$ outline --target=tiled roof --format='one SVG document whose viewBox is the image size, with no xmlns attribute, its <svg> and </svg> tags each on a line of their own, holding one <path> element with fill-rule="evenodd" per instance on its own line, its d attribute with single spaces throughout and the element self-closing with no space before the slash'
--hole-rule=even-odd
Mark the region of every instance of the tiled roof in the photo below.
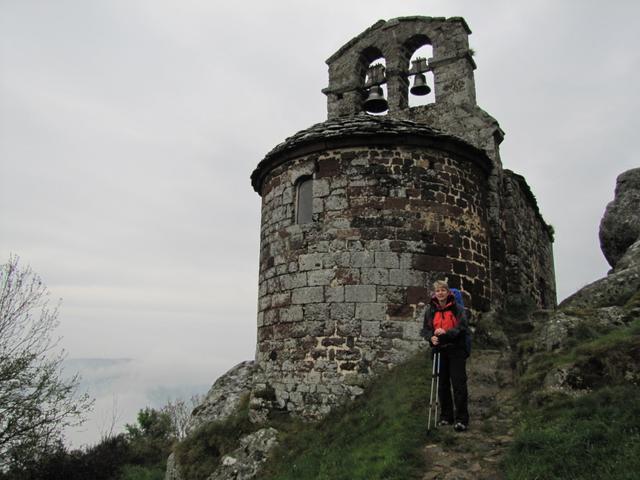
<svg viewBox="0 0 640 480">
<path fill-rule="evenodd" d="M 273 167 L 280 164 L 288 158 L 288 153 L 294 151 L 298 154 L 300 149 L 309 150 L 304 154 L 339 145 L 341 140 L 348 140 L 351 144 L 356 138 L 373 145 L 382 143 L 387 144 L 395 143 L 400 144 L 405 140 L 421 138 L 436 143 L 445 143 L 450 146 L 454 145 L 480 153 L 480 157 L 486 157 L 484 153 L 476 149 L 463 140 L 450 134 L 446 134 L 425 124 L 412 121 L 392 118 L 388 116 L 376 116 L 362 113 L 358 115 L 335 118 L 312 126 L 296 133 L 272 149 L 257 166 L 251 176 L 252 185 L 256 191 L 260 192 L 264 175 Z M 487 165 L 491 165 L 487 158 Z"/>
</svg>

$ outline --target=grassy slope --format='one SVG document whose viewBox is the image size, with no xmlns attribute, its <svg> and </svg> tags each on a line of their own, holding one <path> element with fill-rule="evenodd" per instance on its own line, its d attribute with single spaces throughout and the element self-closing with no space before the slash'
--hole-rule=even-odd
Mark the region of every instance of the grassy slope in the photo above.
<svg viewBox="0 0 640 480">
<path fill-rule="evenodd" d="M 288 426 L 281 445 L 267 464 L 261 476 L 262 479 L 294 480 L 338 480 L 342 479 L 357 480 L 393 479 L 404 480 L 419 478 L 424 468 L 421 450 L 426 441 L 426 407 L 429 388 L 430 362 L 424 353 L 420 353 L 406 363 L 377 379 L 362 396 L 350 404 L 336 411 L 320 423 L 292 428 Z"/>
<path fill-rule="evenodd" d="M 640 470 L 640 388 L 638 384 L 638 362 L 640 358 L 640 319 L 626 327 L 598 337 L 588 334 L 563 352 L 536 354 L 519 383 L 523 409 L 515 440 L 503 464 L 507 478 L 513 480 L 592 479 L 625 480 L 635 478 Z M 282 432 L 280 446 L 271 456 L 260 476 L 261 480 L 377 480 L 407 480 L 423 478 L 425 465 L 422 450 L 428 439 L 425 427 L 430 380 L 430 362 L 423 352 L 402 365 L 375 380 L 363 395 L 317 424 L 302 424 L 285 420 L 272 424 Z M 177 455 L 183 464 L 191 464 L 193 478 L 205 478 L 223 454 L 235 448 L 239 434 L 257 428 L 247 423 L 246 410 L 226 425 L 210 426 L 201 431 L 200 440 L 178 448 Z M 575 398 L 564 395 L 532 395 L 540 390 L 544 377 L 551 368 L 576 364 L 583 373 L 583 386 L 591 384 L 591 393 Z M 636 376 L 632 385 L 625 365 L 634 362 Z M 446 442 L 450 440 L 442 433 L 430 438 L 431 442 Z M 198 457 L 207 459 L 198 467 Z M 213 437 L 226 440 L 213 441 Z"/>
<path fill-rule="evenodd" d="M 536 404 L 526 406 L 520 418 L 520 428 L 504 464 L 507 478 L 515 480 L 549 479 L 586 479 L 630 480 L 639 478 L 640 466 L 640 387 L 638 383 L 638 365 L 640 361 L 640 318 L 628 326 L 580 343 L 564 351 L 540 354 L 533 358 L 529 368 L 521 378 L 520 386 L 523 397 L 537 398 Z M 543 396 L 530 396 L 541 387 L 545 374 L 553 368 L 571 366 L 576 375 L 577 386 L 590 392 L 576 398 L 560 393 Z"/>
</svg>

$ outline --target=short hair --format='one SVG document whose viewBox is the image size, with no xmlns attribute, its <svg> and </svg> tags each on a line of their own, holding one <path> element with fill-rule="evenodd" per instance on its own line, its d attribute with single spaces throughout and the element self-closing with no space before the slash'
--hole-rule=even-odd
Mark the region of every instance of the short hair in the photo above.
<svg viewBox="0 0 640 480">
<path fill-rule="evenodd" d="M 443 280 L 436 280 L 433 284 L 434 291 L 435 290 L 439 288 L 444 288 L 448 291 L 450 291 L 450 287 L 449 287 L 447 282 Z"/>
</svg>

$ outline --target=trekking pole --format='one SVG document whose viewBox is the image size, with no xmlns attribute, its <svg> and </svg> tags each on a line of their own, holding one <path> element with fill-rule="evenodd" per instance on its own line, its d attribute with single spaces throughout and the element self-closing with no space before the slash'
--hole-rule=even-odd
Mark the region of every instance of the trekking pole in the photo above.
<svg viewBox="0 0 640 480">
<path fill-rule="evenodd" d="M 441 357 L 439 351 L 437 351 L 436 354 L 436 395 L 435 408 L 434 423 L 434 427 L 437 426 L 438 418 L 439 396 L 439 383 L 440 363 Z"/>
<path fill-rule="evenodd" d="M 431 427 L 431 418 L 433 407 L 434 383 L 439 384 L 439 377 L 437 382 L 435 382 L 436 376 L 439 372 L 439 352 L 434 351 L 432 358 L 432 371 L 431 386 L 429 404 L 428 419 L 427 430 L 429 431 Z M 437 401 L 438 394 L 436 390 L 436 417 L 437 415 Z M 434 428 L 436 425 L 437 421 L 434 417 Z"/>
</svg>

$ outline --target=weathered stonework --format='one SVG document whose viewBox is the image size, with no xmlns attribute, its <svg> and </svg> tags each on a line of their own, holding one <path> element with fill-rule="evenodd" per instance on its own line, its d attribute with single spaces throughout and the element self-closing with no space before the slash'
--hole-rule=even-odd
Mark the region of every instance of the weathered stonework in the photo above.
<svg viewBox="0 0 640 480">
<path fill-rule="evenodd" d="M 535 199 L 523 177 L 505 169 L 502 176 L 501 201 L 501 220 L 498 241 L 500 246 L 492 249 L 494 260 L 493 279 L 500 287 L 499 291 L 494 293 L 494 304 L 507 299 L 518 302 L 528 299 L 534 300 L 539 308 L 552 308 L 556 305 L 555 278 L 552 247 L 553 231 L 551 227 L 546 225 L 539 212 Z"/>
<path fill-rule="evenodd" d="M 428 300 L 431 281 L 443 278 L 464 292 L 466 303 L 475 313 L 501 307 L 510 295 L 525 296 L 543 308 L 555 306 L 551 228 L 547 226 L 524 179 L 502 168 L 498 148 L 504 134 L 495 120 L 475 105 L 474 65 L 468 45 L 469 29 L 461 18 L 408 17 L 378 23 L 345 45 L 329 59 L 328 120 L 295 134 L 269 152 L 252 174 L 252 185 L 262 198 L 257 363 L 253 405 L 287 410 L 310 418 L 324 415 L 336 404 L 360 394 L 371 375 L 395 365 L 424 344 L 420 336 L 422 304 Z M 411 54 L 424 44 L 432 44 L 435 57 L 428 62 L 435 79 L 436 104 L 408 109 L 408 72 Z M 375 117 L 363 112 L 365 74 L 368 64 L 380 56 L 386 59 L 389 114 Z M 297 223 L 298 184 L 312 178 L 311 223 Z"/>
</svg>

